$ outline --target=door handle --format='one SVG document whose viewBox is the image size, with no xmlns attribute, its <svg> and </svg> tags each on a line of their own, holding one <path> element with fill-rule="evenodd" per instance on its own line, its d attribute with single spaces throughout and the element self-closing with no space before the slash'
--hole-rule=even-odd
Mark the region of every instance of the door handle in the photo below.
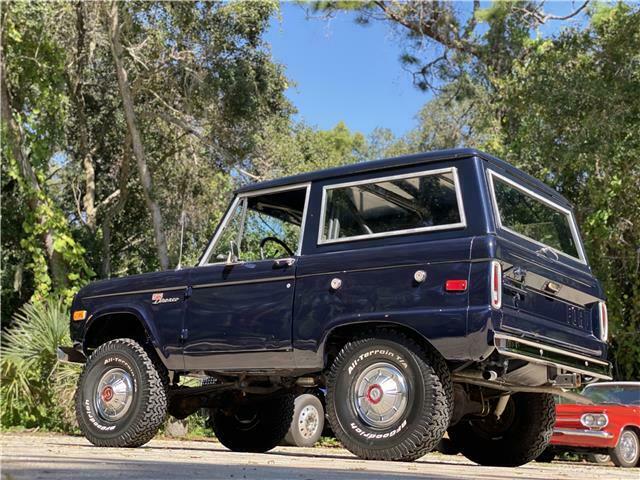
<svg viewBox="0 0 640 480">
<path fill-rule="evenodd" d="M 274 260 L 274 266 L 277 267 L 285 267 L 285 266 L 289 267 L 295 264 L 296 259 L 294 258 L 288 257 L 290 258 L 286 258 L 278 259 Z"/>
</svg>

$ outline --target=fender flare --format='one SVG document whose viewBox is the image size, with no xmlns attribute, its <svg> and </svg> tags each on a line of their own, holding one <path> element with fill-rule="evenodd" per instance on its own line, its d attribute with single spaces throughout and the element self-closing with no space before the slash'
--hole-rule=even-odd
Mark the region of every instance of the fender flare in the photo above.
<svg viewBox="0 0 640 480">
<path fill-rule="evenodd" d="M 109 315 L 120 314 L 126 314 L 135 317 L 137 321 L 144 331 L 156 353 L 164 364 L 164 356 L 158 342 L 158 333 L 154 323 L 150 321 L 144 310 L 135 306 L 126 305 L 113 305 L 100 308 L 91 315 L 84 327 L 82 337 L 82 349 L 86 354 L 87 348 L 87 334 L 91 329 L 105 317 Z"/>
</svg>

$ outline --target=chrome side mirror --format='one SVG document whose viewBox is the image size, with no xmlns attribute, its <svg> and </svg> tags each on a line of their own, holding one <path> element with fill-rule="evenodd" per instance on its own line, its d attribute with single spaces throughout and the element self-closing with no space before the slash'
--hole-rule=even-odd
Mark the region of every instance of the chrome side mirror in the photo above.
<svg viewBox="0 0 640 480">
<path fill-rule="evenodd" d="M 232 239 L 230 242 L 230 246 L 228 254 L 226 259 L 226 263 L 229 264 L 237 263 L 238 261 L 238 257 L 234 251 L 234 247 L 236 251 L 237 249 L 235 243 Z"/>
</svg>

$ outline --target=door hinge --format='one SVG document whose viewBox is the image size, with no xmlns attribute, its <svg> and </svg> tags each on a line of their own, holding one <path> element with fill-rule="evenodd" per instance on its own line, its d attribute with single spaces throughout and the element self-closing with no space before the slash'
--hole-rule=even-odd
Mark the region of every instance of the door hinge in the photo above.
<svg viewBox="0 0 640 480">
<path fill-rule="evenodd" d="M 192 288 L 191 286 L 187 286 L 185 291 L 184 298 L 185 300 L 189 298 L 192 294 Z"/>
<path fill-rule="evenodd" d="M 182 329 L 180 335 L 180 340 L 184 342 L 185 341 L 188 339 L 188 329 Z"/>
</svg>

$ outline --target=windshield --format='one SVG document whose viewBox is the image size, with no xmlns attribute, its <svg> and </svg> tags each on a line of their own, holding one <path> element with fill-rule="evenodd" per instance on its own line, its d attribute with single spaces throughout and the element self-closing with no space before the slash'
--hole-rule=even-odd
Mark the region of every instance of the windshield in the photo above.
<svg viewBox="0 0 640 480">
<path fill-rule="evenodd" d="M 598 404 L 616 404 L 640 406 L 640 385 L 590 385 L 583 390 L 582 394 Z"/>
</svg>

